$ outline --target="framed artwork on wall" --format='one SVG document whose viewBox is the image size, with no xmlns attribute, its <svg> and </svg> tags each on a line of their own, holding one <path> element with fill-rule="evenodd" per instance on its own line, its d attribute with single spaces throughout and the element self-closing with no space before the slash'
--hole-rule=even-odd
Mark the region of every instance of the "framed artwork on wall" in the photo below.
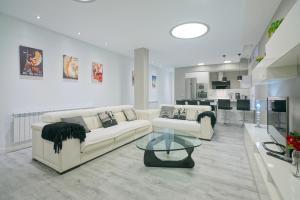
<svg viewBox="0 0 300 200">
<path fill-rule="evenodd" d="M 93 62 L 92 65 L 92 80 L 93 82 L 97 82 L 102 83 L 103 79 L 103 66 L 104 65 Z"/>
<path fill-rule="evenodd" d="M 43 51 L 38 49 L 23 46 L 19 46 L 20 67 L 20 75 L 25 76 L 32 76 L 43 77 Z"/>
<path fill-rule="evenodd" d="M 153 75 L 152 76 L 152 88 L 156 88 L 157 85 L 156 84 L 157 76 Z"/>
<path fill-rule="evenodd" d="M 78 68 L 79 64 L 78 63 L 79 59 L 78 58 L 66 55 L 63 55 L 63 78 L 66 79 L 71 79 L 78 80 Z"/>
</svg>

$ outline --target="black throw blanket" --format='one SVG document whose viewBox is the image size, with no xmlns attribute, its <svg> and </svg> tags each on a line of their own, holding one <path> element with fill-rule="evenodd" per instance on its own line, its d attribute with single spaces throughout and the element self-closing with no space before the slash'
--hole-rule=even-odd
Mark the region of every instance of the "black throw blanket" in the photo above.
<svg viewBox="0 0 300 200">
<path fill-rule="evenodd" d="M 46 140 L 54 142 L 54 149 L 55 153 L 59 153 L 62 148 L 62 142 L 70 138 L 76 138 L 80 140 L 80 143 L 84 141 L 86 137 L 86 135 L 84 127 L 78 124 L 72 123 L 62 122 L 58 122 L 56 123 L 45 125 L 42 131 L 42 138 Z"/>
<path fill-rule="evenodd" d="M 209 111 L 205 111 L 198 115 L 197 120 L 198 123 L 201 123 L 201 119 L 205 117 L 206 117 L 206 116 L 211 118 L 211 125 L 214 129 L 214 127 L 216 123 L 216 118 L 213 112 Z"/>
</svg>

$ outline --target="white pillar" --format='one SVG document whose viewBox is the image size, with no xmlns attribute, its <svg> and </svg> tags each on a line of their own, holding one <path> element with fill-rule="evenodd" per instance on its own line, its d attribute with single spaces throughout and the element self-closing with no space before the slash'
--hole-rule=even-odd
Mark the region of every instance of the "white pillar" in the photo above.
<svg viewBox="0 0 300 200">
<path fill-rule="evenodd" d="M 137 109 L 147 109 L 148 107 L 149 101 L 148 103 L 149 97 L 149 93 L 148 95 L 149 89 L 148 85 L 149 83 L 149 50 L 145 48 L 134 49 L 134 107 Z"/>
</svg>

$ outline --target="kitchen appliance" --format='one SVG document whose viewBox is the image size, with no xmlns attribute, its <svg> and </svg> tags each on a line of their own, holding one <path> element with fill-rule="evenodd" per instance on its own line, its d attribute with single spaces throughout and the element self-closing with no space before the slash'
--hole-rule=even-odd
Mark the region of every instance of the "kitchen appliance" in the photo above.
<svg viewBox="0 0 300 200">
<path fill-rule="evenodd" d="M 212 81 L 212 89 L 230 89 L 230 81 Z"/>
</svg>

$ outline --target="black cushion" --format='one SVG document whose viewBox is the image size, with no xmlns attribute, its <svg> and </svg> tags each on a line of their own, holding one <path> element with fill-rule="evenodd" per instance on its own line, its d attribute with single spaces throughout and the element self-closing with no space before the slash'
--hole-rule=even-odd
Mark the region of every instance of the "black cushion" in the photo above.
<svg viewBox="0 0 300 200">
<path fill-rule="evenodd" d="M 106 112 L 98 113 L 98 117 L 99 116 L 101 123 L 102 121 L 102 126 L 105 128 L 107 128 L 118 124 L 112 111 L 104 111 Z"/>
<path fill-rule="evenodd" d="M 177 108 L 175 109 L 174 110 L 173 115 L 173 119 L 175 119 L 186 120 L 186 116 L 187 112 L 186 114 L 186 109 L 182 108 Z"/>
<path fill-rule="evenodd" d="M 61 120 L 62 122 L 73 123 L 78 124 L 84 127 L 86 133 L 90 132 L 90 131 L 86 124 L 81 116 L 75 116 L 77 117 L 63 118 Z"/>
</svg>

